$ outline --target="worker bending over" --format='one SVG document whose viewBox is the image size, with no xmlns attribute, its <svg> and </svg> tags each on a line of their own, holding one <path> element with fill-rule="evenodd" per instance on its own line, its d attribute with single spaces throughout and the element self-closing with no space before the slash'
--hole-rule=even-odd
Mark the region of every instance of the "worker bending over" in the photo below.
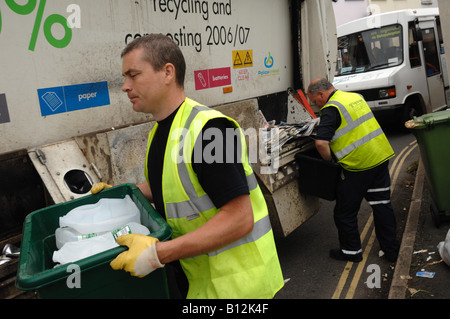
<svg viewBox="0 0 450 319">
<path fill-rule="evenodd" d="M 389 261 L 393 262 L 397 259 L 399 248 L 399 242 L 396 236 L 396 221 L 390 199 L 390 179 L 388 162 L 395 154 L 388 140 L 365 100 L 359 94 L 340 91 L 335 89 L 327 79 L 317 79 L 311 82 L 307 92 L 310 100 L 320 108 L 321 119 L 315 143 L 317 149 L 323 159 L 330 161 L 334 157 L 341 166 L 343 174 L 337 185 L 336 205 L 334 211 L 334 218 L 338 231 L 340 245 L 339 249 L 330 250 L 330 256 L 335 259 L 357 262 L 362 261 L 362 250 L 358 226 L 357 217 L 362 200 L 365 198 L 371 206 L 373 213 L 376 235 L 382 250 Z"/>
</svg>

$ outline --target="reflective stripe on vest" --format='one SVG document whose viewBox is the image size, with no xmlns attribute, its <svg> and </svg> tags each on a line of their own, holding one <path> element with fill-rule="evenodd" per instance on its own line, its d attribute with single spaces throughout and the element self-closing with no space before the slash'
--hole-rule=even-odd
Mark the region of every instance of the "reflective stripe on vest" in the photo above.
<svg viewBox="0 0 450 319">
<path fill-rule="evenodd" d="M 262 237 L 271 231 L 271 226 L 269 214 L 263 218 L 258 221 L 254 225 L 254 227 L 252 232 L 246 236 L 236 241 L 231 244 L 220 249 L 206 254 L 210 257 L 216 256 L 228 250 L 250 243 L 255 242 Z M 191 257 L 194 258 L 196 257 Z M 188 259 L 190 258 L 185 258 Z"/>
<path fill-rule="evenodd" d="M 173 203 L 167 203 L 166 208 L 167 218 L 188 218 L 188 220 L 195 218 L 195 216 L 202 212 L 209 210 L 215 207 L 211 200 L 207 194 L 199 197 L 192 182 L 191 182 L 187 168 L 184 162 L 179 161 L 178 166 L 178 171 L 182 185 L 188 196 L 189 200 L 183 202 Z M 188 130 L 193 121 L 200 111 L 213 111 L 210 108 L 198 105 L 194 106 L 185 124 L 185 129 Z M 246 176 L 249 189 L 249 191 L 256 189 L 258 185 L 254 173 L 250 174 L 252 175 Z M 184 143 L 179 152 L 182 155 L 184 151 Z"/>
<path fill-rule="evenodd" d="M 372 132 L 358 140 L 353 143 L 342 150 L 338 152 L 334 153 L 338 159 L 340 159 L 346 156 L 356 149 L 357 148 L 369 142 L 375 138 L 385 133 L 383 131 L 381 128 L 374 131 Z"/>
<path fill-rule="evenodd" d="M 179 260 L 189 282 L 189 290 L 187 298 L 200 298 L 204 299 L 217 298 L 225 299 L 236 298 L 272 298 L 275 294 L 284 284 L 283 276 L 280 267 L 266 202 L 247 158 L 245 138 L 237 122 L 215 110 L 199 105 L 187 97 L 174 119 L 168 138 L 163 173 L 163 198 L 165 206 L 167 221 L 174 231 L 173 238 L 182 236 L 201 227 L 220 211 L 212 202 L 201 186 L 195 175 L 191 162 L 196 141 L 202 133 L 204 125 L 210 120 L 216 118 L 223 118 L 229 120 L 239 131 L 237 138 L 240 144 L 237 148 L 246 177 L 250 193 L 250 199 L 254 216 L 253 230 L 246 236 L 226 246 L 211 252 Z M 151 145 L 157 129 L 157 123 L 150 133 L 147 152 L 147 160 Z M 148 182 L 148 169 L 145 173 Z M 175 161 L 173 155 L 178 156 Z"/>
<path fill-rule="evenodd" d="M 269 215 L 267 215 L 255 223 L 252 232 L 246 236 L 221 249 L 208 253 L 209 257 L 215 256 L 225 251 L 248 243 L 255 242 L 262 237 L 271 231 L 271 227 Z"/>
<path fill-rule="evenodd" d="M 180 170 L 179 166 L 179 172 L 182 183 L 184 188 L 190 199 L 190 200 L 182 202 L 174 203 L 167 203 L 166 208 L 167 218 L 175 219 L 180 218 L 188 218 L 188 220 L 193 219 L 195 215 L 200 213 L 211 209 L 215 207 L 208 195 L 204 195 L 199 198 L 191 182 L 187 182 L 189 179 L 189 175 L 186 168 Z M 247 176 L 247 181 L 250 191 L 254 190 L 258 186 L 256 178 L 254 174 L 250 174 L 252 175 Z"/>
<path fill-rule="evenodd" d="M 330 147 L 338 162 L 345 169 L 351 171 L 361 171 L 373 168 L 385 162 L 394 156 L 395 154 L 388 140 L 370 108 L 362 97 L 354 93 L 345 92 L 337 90 L 333 95 L 330 100 L 321 110 L 321 112 L 326 108 L 331 107 L 335 108 L 338 112 L 341 119 L 341 123 L 335 134 L 330 142 Z"/>
<path fill-rule="evenodd" d="M 170 203 L 166 203 L 166 213 L 168 219 L 178 219 L 187 218 L 188 221 L 199 217 L 201 213 L 209 210 L 215 208 L 215 206 L 207 194 L 199 197 L 191 180 L 189 174 L 186 164 L 180 160 L 177 165 L 179 177 L 185 191 L 189 199 L 182 202 Z M 222 252 L 257 240 L 272 230 L 269 215 L 267 215 L 256 222 L 255 223 L 252 232 L 243 238 L 221 249 L 207 254 L 210 256 L 216 256 Z M 196 116 L 202 111 L 213 111 L 213 110 L 204 106 L 197 105 L 193 107 L 191 112 L 184 126 L 184 129 L 188 130 Z M 255 174 L 253 172 L 246 177 L 250 192 L 257 189 L 258 185 Z M 180 149 L 179 154 L 184 154 L 184 142 Z"/>
<path fill-rule="evenodd" d="M 347 124 L 348 125 L 338 130 L 337 130 L 331 142 L 333 142 L 355 129 L 359 126 L 365 123 L 374 118 L 374 114 L 371 112 L 364 115 L 360 117 L 355 120 L 353 120 L 345 106 L 339 102 L 336 101 L 332 101 L 326 104 L 334 105 L 338 107 Z M 344 157 L 353 151 L 357 148 L 367 143 L 380 135 L 384 134 L 383 129 L 379 128 L 349 145 L 340 151 L 335 153 L 335 156 L 339 159 Z"/>
</svg>

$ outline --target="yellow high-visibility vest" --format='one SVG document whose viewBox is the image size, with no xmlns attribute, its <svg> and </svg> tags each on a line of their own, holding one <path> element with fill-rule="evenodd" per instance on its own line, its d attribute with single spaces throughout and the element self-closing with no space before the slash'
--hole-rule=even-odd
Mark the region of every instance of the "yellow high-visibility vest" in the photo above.
<svg viewBox="0 0 450 319">
<path fill-rule="evenodd" d="M 190 258 L 179 260 L 189 282 L 189 289 L 187 298 L 199 298 L 203 299 L 216 298 L 224 299 L 231 298 L 272 298 L 283 287 L 284 282 L 274 240 L 266 203 L 253 171 L 248 161 L 245 140 L 237 122 L 219 112 L 201 105 L 187 98 L 178 111 L 173 121 L 168 138 L 163 167 L 162 180 L 163 201 L 165 206 L 167 223 L 173 228 L 173 239 L 193 231 L 203 225 L 219 211 L 201 186 L 192 167 L 192 155 L 195 142 L 203 127 L 212 118 L 226 118 L 239 130 L 242 162 L 247 179 L 250 192 L 250 196 L 254 217 L 254 228 L 251 233 L 237 241 L 216 251 Z M 158 127 L 157 122 L 149 135 L 147 157 L 154 136 Z M 148 182 L 147 160 L 144 171 Z"/>
<path fill-rule="evenodd" d="M 330 147 L 337 159 L 339 164 L 348 171 L 361 171 L 373 168 L 385 162 L 396 155 L 395 154 L 387 138 L 367 103 L 359 94 L 340 91 L 336 91 L 321 111 L 329 107 L 335 107 L 339 111 L 341 118 L 341 124 L 330 143 Z"/>
</svg>

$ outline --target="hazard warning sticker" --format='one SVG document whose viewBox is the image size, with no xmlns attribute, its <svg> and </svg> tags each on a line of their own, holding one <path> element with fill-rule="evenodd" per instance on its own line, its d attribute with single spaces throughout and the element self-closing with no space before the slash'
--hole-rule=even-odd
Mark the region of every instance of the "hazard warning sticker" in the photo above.
<svg viewBox="0 0 450 319">
<path fill-rule="evenodd" d="M 233 69 L 237 69 L 244 68 L 253 67 L 253 50 L 240 50 L 238 51 L 234 51 L 232 52 L 233 58 Z"/>
</svg>

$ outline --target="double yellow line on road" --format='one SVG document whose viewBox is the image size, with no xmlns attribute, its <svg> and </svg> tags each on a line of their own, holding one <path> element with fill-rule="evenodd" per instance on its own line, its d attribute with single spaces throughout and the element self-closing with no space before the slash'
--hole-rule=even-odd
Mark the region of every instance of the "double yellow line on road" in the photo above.
<svg viewBox="0 0 450 319">
<path fill-rule="evenodd" d="M 355 292 L 363 271 L 365 268 L 366 263 L 376 237 L 374 227 L 372 227 L 373 223 L 373 213 L 371 213 L 360 236 L 362 244 L 369 233 L 369 229 L 373 228 L 366 246 L 364 247 L 363 256 L 363 260 L 357 264 L 357 267 L 352 279 L 346 295 L 345 294 L 345 299 L 353 299 Z M 417 141 L 414 141 L 404 148 L 396 158 L 393 163 L 390 169 L 391 181 L 391 194 L 393 194 L 397 183 L 398 177 L 406 159 L 417 146 Z M 355 264 L 348 261 L 341 276 L 336 289 L 331 299 L 340 299 L 344 288 L 349 280 L 349 276 L 352 269 Z"/>
</svg>

